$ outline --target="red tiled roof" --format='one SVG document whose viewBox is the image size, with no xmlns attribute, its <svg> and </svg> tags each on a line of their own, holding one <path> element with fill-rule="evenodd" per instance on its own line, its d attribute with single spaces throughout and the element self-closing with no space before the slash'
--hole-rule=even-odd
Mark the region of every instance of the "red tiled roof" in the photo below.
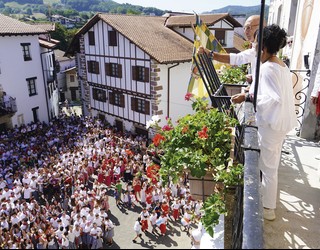
<svg viewBox="0 0 320 250">
<path fill-rule="evenodd" d="M 120 15 L 100 14 L 99 17 L 105 22 L 112 26 L 116 30 L 125 36 L 143 50 L 147 52 L 152 57 L 161 63 L 168 63 L 190 61 L 191 59 L 193 48 L 193 43 L 170 29 L 164 26 L 166 18 L 162 17 L 148 16 Z"/>
<path fill-rule="evenodd" d="M 20 21 L 16 19 L 0 14 L 0 36 L 17 35 L 27 35 L 34 34 L 34 35 L 47 33 L 47 31 L 42 28 L 35 25 L 31 25 Z"/>
<path fill-rule="evenodd" d="M 190 22 L 195 22 L 195 15 L 175 16 L 166 17 L 162 16 L 146 16 L 130 15 L 106 14 L 98 13 L 81 28 L 74 37 L 66 54 L 72 54 L 72 52 L 76 50 L 75 48 L 79 46 L 78 42 L 80 35 L 85 33 L 96 23 L 101 20 L 108 24 L 160 63 L 171 63 L 192 61 L 191 60 L 193 49 L 193 41 L 186 38 L 171 29 L 174 26 L 184 25 L 190 27 Z M 209 15 L 200 15 L 202 20 L 209 25 L 213 24 L 225 18 L 236 27 L 240 27 L 243 26 L 228 14 L 213 14 Z"/>
</svg>

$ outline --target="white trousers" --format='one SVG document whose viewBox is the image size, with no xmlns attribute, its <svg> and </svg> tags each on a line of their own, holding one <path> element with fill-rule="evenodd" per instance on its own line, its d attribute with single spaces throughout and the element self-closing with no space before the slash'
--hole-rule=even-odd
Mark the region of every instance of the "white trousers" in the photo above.
<svg viewBox="0 0 320 250">
<path fill-rule="evenodd" d="M 281 156 L 281 152 L 286 133 L 273 130 L 269 125 L 264 127 L 259 126 L 258 131 L 258 140 L 260 148 L 259 167 L 262 173 L 261 191 L 262 197 L 262 203 L 264 208 L 276 209 L 278 181 L 278 169 L 280 162 Z"/>
</svg>

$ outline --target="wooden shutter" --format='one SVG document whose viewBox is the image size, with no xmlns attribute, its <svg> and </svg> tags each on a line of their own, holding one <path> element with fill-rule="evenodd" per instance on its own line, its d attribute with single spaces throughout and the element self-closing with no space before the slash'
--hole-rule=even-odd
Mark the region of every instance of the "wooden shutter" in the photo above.
<svg viewBox="0 0 320 250">
<path fill-rule="evenodd" d="M 145 82 L 149 82 L 149 68 L 145 68 L 144 74 L 145 72 L 144 76 L 144 80 Z"/>
<path fill-rule="evenodd" d="M 132 80 L 137 80 L 137 67 L 136 66 L 132 66 Z"/>
<path fill-rule="evenodd" d="M 110 63 L 105 63 L 105 74 L 108 76 L 110 76 L 111 73 L 110 68 Z"/>
<path fill-rule="evenodd" d="M 125 99 L 123 94 L 121 94 L 120 97 L 120 106 L 124 108 L 125 106 Z"/>
<path fill-rule="evenodd" d="M 145 100 L 145 114 L 150 115 L 150 102 Z"/>
<path fill-rule="evenodd" d="M 87 61 L 87 66 L 89 74 L 90 73 L 92 73 L 92 62 L 91 61 Z"/>
<path fill-rule="evenodd" d="M 115 101 L 114 93 L 113 92 L 109 92 L 109 103 L 114 105 Z"/>
<path fill-rule="evenodd" d="M 137 109 L 136 108 L 137 104 L 136 100 L 137 102 L 136 98 L 132 97 L 131 98 L 131 110 L 136 111 Z"/>
<path fill-rule="evenodd" d="M 92 93 L 94 101 L 95 100 L 97 100 L 97 90 L 96 89 L 92 89 Z"/>
<path fill-rule="evenodd" d="M 99 74 L 99 62 L 94 62 L 95 64 L 95 72 L 93 73 Z"/>
<path fill-rule="evenodd" d="M 118 76 L 117 74 L 118 78 L 122 78 L 122 65 L 120 64 L 118 64 L 117 68 L 118 66 Z"/>
</svg>

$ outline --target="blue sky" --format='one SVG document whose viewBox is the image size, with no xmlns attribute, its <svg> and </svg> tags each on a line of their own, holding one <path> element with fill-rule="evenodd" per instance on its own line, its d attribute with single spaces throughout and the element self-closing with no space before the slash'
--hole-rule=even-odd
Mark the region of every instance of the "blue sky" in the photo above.
<svg viewBox="0 0 320 250">
<path fill-rule="evenodd" d="M 189 0 L 114 0 L 115 2 L 120 3 L 127 3 L 135 5 L 139 5 L 145 7 L 153 7 L 158 8 L 164 10 L 169 10 L 179 12 L 188 12 L 192 13 L 193 12 L 200 13 L 217 9 L 230 5 L 253 6 L 260 5 L 262 0 L 193 0 L 195 1 Z M 270 0 L 265 0 L 265 4 L 268 5 L 270 4 Z"/>
</svg>

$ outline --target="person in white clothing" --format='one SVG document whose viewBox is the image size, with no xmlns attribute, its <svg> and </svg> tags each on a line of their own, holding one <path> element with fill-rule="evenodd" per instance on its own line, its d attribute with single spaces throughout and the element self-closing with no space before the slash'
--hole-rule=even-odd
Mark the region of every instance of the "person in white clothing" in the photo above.
<svg viewBox="0 0 320 250">
<path fill-rule="evenodd" d="M 191 249 L 200 249 L 200 245 L 202 236 L 204 232 L 204 230 L 203 226 L 201 222 L 199 222 L 197 228 L 193 230 L 192 231 L 190 236 L 192 245 Z"/>
<path fill-rule="evenodd" d="M 315 79 L 314 81 L 314 85 L 313 89 L 311 93 L 311 100 L 312 104 L 316 105 L 316 116 L 318 117 L 320 114 L 320 63 L 319 61 L 318 66 Z M 319 154 L 315 156 L 315 159 L 320 160 L 320 154 Z"/>
<path fill-rule="evenodd" d="M 142 238 L 142 230 L 141 217 L 137 217 L 139 218 L 136 220 L 133 228 L 136 234 L 135 238 L 132 240 L 135 244 L 136 243 L 136 239 L 139 237 Z"/>
<path fill-rule="evenodd" d="M 254 86 L 256 66 L 256 62 L 255 39 L 255 32 L 259 29 L 260 17 L 259 15 L 251 15 L 246 21 L 244 25 L 244 32 L 247 39 L 250 43 L 249 48 L 241 52 L 237 53 L 219 53 L 211 51 L 202 47 L 199 47 L 198 53 L 202 53 L 204 51 L 215 60 L 223 63 L 227 63 L 231 65 L 241 65 L 250 63 L 251 73 L 247 75 L 247 82 L 251 85 L 249 92 L 252 93 L 254 92 Z M 264 27 L 266 24 L 265 19 L 263 25 Z"/>
<path fill-rule="evenodd" d="M 114 225 L 112 221 L 111 221 L 109 217 L 108 216 L 105 220 L 104 225 L 105 223 L 105 233 L 104 235 L 105 243 L 108 244 L 109 247 L 112 246 L 113 242 L 114 232 Z"/>
<path fill-rule="evenodd" d="M 271 25 L 263 28 L 263 34 L 261 59 L 262 65 L 261 64 L 260 78 L 257 95 L 257 111 L 255 115 L 258 128 L 258 141 L 260 148 L 259 167 L 262 174 L 262 181 L 261 185 L 262 199 L 264 210 L 264 219 L 269 220 L 273 220 L 276 218 L 275 213 L 277 196 L 278 178 L 278 168 L 280 163 L 282 146 L 287 133 L 291 131 L 297 124 L 297 119 L 295 111 L 293 88 L 292 85 L 290 71 L 284 62 L 276 55 L 278 51 L 286 45 L 286 32 L 277 25 Z M 230 97 L 232 101 L 237 103 L 245 100 L 249 101 L 253 99 L 253 95 L 248 93 L 243 93 Z"/>
<path fill-rule="evenodd" d="M 186 233 L 189 234 L 189 232 L 191 221 L 191 211 L 189 209 L 185 209 L 187 210 L 185 211 L 183 217 L 181 219 L 181 223 L 183 227 L 184 225 L 184 231 L 188 232 Z"/>
</svg>

